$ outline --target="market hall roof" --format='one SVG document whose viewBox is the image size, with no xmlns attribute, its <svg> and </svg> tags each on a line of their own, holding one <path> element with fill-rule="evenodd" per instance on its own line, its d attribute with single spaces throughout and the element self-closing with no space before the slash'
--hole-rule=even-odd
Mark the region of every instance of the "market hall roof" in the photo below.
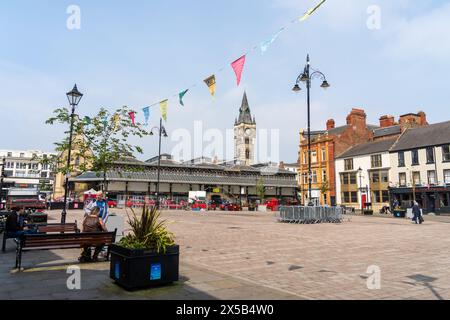
<svg viewBox="0 0 450 320">
<path fill-rule="evenodd" d="M 392 148 L 390 152 L 395 152 L 414 149 L 427 147 L 428 146 L 437 146 L 441 145 L 450 144 L 450 121 L 438 123 L 427 126 L 408 129 L 403 133 Z"/>
<path fill-rule="evenodd" d="M 389 140 L 384 140 L 366 143 L 357 145 L 352 147 L 336 158 L 337 159 L 356 157 L 366 155 L 379 153 L 388 152 L 393 145 L 397 139 L 391 139 Z"/>
</svg>

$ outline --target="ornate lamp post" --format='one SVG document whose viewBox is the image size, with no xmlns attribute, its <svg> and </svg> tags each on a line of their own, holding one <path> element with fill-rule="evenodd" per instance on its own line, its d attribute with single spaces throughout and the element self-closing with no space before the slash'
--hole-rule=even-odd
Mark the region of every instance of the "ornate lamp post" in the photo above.
<svg viewBox="0 0 450 320">
<path fill-rule="evenodd" d="M 66 173 L 65 182 L 64 206 L 62 213 L 61 223 L 64 224 L 66 223 L 67 208 L 68 186 L 70 174 L 71 155 L 72 147 L 72 141 L 74 121 L 75 111 L 76 106 L 78 105 L 83 96 L 83 94 L 78 91 L 76 83 L 72 90 L 66 94 L 70 105 L 72 106 L 71 113 L 70 127 L 69 142 L 69 146 L 67 160 L 67 168 L 68 172 Z"/>
<path fill-rule="evenodd" d="M 307 90 L 307 107 L 308 129 L 308 202 L 308 206 L 314 206 L 311 200 L 312 196 L 312 181 L 311 158 L 311 139 L 310 116 L 310 95 L 311 83 L 314 78 L 318 78 L 322 80 L 321 88 L 326 89 L 330 87 L 326 79 L 325 75 L 321 72 L 317 70 L 310 68 L 310 59 L 308 54 L 307 56 L 307 63 L 302 74 L 299 75 L 296 81 L 296 84 L 292 90 L 295 92 L 300 92 L 301 88 L 299 85 L 300 82 L 305 82 Z"/>
<path fill-rule="evenodd" d="M 360 183 L 359 184 L 360 196 L 360 200 L 361 204 L 360 205 L 361 210 L 361 214 L 363 214 L 363 197 L 362 198 L 364 187 L 363 189 L 362 182 L 362 175 L 363 169 L 361 167 L 358 169 L 359 175 L 359 179 Z"/>
<path fill-rule="evenodd" d="M 3 158 L 1 163 L 0 178 L 0 211 L 1 209 L 5 209 L 7 208 L 3 208 L 3 184 L 5 176 L 4 170 L 5 168 L 6 162 L 6 158 Z"/>
<path fill-rule="evenodd" d="M 156 197 L 157 197 L 156 202 L 156 206 L 159 210 L 160 204 L 159 190 L 160 188 L 160 175 L 161 155 L 161 146 L 162 136 L 166 137 L 167 139 L 168 135 L 165 128 L 162 124 L 162 118 L 160 118 L 160 125 L 161 126 L 152 128 L 149 135 L 153 136 L 154 134 L 153 130 L 158 130 L 159 134 L 159 144 L 158 161 L 157 174 L 157 178 Z"/>
</svg>

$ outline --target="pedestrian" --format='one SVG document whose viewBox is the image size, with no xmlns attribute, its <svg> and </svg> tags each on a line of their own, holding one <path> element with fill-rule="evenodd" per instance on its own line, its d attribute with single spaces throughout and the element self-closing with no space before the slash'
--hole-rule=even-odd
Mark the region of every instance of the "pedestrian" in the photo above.
<svg viewBox="0 0 450 320">
<path fill-rule="evenodd" d="M 96 207 L 100 208 L 99 217 L 106 223 L 108 219 L 109 211 L 107 198 L 102 194 L 103 195 L 100 195 L 96 202 Z"/>
<path fill-rule="evenodd" d="M 96 206 L 96 199 L 94 198 L 89 198 L 87 199 L 86 199 L 84 207 L 84 215 L 85 217 L 89 215 Z"/>
<path fill-rule="evenodd" d="M 412 220 L 417 224 L 421 224 L 425 221 L 423 219 L 421 210 L 417 201 L 414 201 L 413 207 L 412 209 L 413 215 L 414 215 Z"/>
</svg>

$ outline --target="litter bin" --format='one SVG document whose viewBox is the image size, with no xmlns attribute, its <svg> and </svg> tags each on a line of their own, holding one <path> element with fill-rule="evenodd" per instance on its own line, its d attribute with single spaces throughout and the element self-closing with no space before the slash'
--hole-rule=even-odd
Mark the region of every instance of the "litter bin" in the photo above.
<svg viewBox="0 0 450 320">
<path fill-rule="evenodd" d="M 405 218 L 406 216 L 406 210 L 402 210 L 396 209 L 393 213 L 395 218 Z"/>
</svg>

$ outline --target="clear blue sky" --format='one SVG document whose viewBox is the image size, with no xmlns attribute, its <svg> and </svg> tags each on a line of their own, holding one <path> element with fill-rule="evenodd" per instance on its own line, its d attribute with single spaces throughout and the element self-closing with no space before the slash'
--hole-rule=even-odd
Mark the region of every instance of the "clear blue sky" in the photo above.
<svg viewBox="0 0 450 320">
<path fill-rule="evenodd" d="M 444 1 L 405 0 L 400 1 L 330 0 L 306 22 L 293 25 L 283 33 L 263 57 L 257 50 L 248 56 L 241 86 L 237 88 L 229 63 L 253 46 L 268 38 L 280 28 L 315 4 L 318 0 L 271 0 L 121 1 L 88 1 L 20 0 L 0 3 L 0 115 L 2 126 L 0 148 L 53 150 L 52 143 L 61 137 L 64 128 L 46 126 L 44 122 L 55 108 L 67 104 L 65 93 L 76 83 L 85 95 L 79 107 L 79 114 L 90 115 L 103 106 L 113 109 L 125 105 L 139 109 L 200 81 L 224 65 L 224 71 L 217 75 L 217 99 L 213 104 L 206 88 L 200 85 L 185 98 L 186 107 L 180 108 L 173 99 L 170 103 L 168 131 L 180 128 L 193 129 L 194 120 L 202 120 L 205 128 L 231 129 L 238 112 L 243 90 L 247 90 L 251 108 L 257 119 L 259 129 L 280 129 L 281 160 L 296 162 L 299 141 L 298 130 L 306 126 L 305 93 L 294 95 L 290 90 L 304 63 L 306 54 L 310 53 L 313 66 L 326 74 L 333 87 L 324 92 L 316 86 L 312 91 L 313 111 L 312 123 L 315 129 L 323 129 L 328 118 L 335 118 L 337 125 L 343 124 L 351 107 L 360 107 L 366 110 L 369 122 L 377 124 L 380 115 L 425 111 L 431 123 L 450 119 L 448 79 L 450 68 L 450 2 Z M 66 27 L 66 9 L 71 3 L 81 7 L 81 30 L 70 31 Z M 381 30 L 369 30 L 366 25 L 368 6 L 376 3 L 381 9 Z M 155 154 L 157 142 L 154 137 L 138 142 L 144 148 L 147 158 Z M 152 125 L 158 120 L 159 113 L 156 108 L 153 113 Z M 171 143 L 169 139 L 165 144 L 165 151 L 170 151 Z"/>
</svg>

